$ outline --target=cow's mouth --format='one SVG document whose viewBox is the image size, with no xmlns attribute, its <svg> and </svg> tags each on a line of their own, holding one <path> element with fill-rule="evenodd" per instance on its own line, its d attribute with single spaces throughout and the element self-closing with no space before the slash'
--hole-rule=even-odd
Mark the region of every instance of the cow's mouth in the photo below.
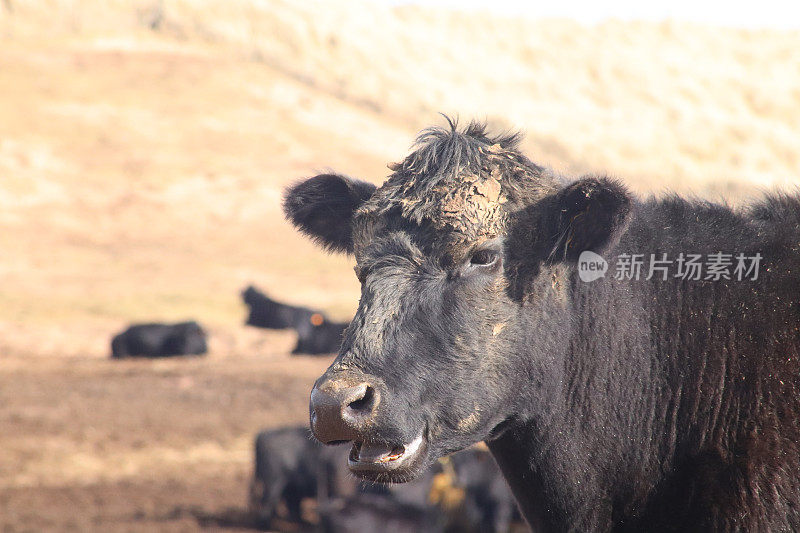
<svg viewBox="0 0 800 533">
<path fill-rule="evenodd" d="M 414 473 L 422 463 L 427 447 L 424 438 L 422 434 L 407 444 L 393 444 L 371 443 L 363 441 L 354 441 L 348 460 L 348 465 L 351 471 L 358 476 L 377 481 L 387 481 L 400 482 L 414 477 Z"/>
</svg>

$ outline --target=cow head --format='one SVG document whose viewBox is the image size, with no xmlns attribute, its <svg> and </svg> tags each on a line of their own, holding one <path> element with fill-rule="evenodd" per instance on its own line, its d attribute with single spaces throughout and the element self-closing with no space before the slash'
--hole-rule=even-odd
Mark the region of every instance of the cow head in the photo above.
<svg viewBox="0 0 800 533">
<path fill-rule="evenodd" d="M 619 185 L 605 178 L 587 177 L 570 184 L 526 159 L 517 149 L 517 135 L 491 137 L 476 123 L 460 132 L 452 123 L 449 129 L 427 129 L 418 140 L 415 150 L 402 162 L 391 166 L 393 173 L 380 188 L 341 175 L 321 174 L 288 189 L 284 206 L 288 219 L 328 249 L 353 253 L 362 293 L 358 310 L 345 334 L 339 357 L 316 383 L 311 394 L 311 426 L 316 438 L 325 443 L 354 442 L 348 463 L 352 471 L 368 479 L 395 482 L 408 480 L 439 457 L 498 434 L 517 418 L 533 418 L 559 386 L 570 325 L 569 294 L 577 257 L 583 249 L 601 252 L 623 232 L 630 212 L 630 197 Z"/>
</svg>

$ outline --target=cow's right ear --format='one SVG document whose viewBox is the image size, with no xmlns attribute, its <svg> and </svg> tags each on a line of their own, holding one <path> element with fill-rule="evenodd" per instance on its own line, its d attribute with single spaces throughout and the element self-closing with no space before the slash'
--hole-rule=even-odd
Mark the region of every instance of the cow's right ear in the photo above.
<svg viewBox="0 0 800 533">
<path fill-rule="evenodd" d="M 599 254 L 609 247 L 614 245 L 626 229 L 631 216 L 632 204 L 632 196 L 621 183 L 605 177 L 585 176 L 559 191 L 552 200 L 549 211 L 543 219 L 541 230 L 545 237 L 544 244 L 549 247 L 548 260 L 557 260 L 575 263 L 583 251 L 592 251 Z"/>
<path fill-rule="evenodd" d="M 284 212 L 288 220 L 297 228 L 327 249 L 333 251 L 352 253 L 353 249 L 352 230 L 352 223 L 355 210 L 374 193 L 376 186 L 370 183 L 335 174 L 321 174 L 292 186 L 286 190 L 283 205 Z"/>
</svg>

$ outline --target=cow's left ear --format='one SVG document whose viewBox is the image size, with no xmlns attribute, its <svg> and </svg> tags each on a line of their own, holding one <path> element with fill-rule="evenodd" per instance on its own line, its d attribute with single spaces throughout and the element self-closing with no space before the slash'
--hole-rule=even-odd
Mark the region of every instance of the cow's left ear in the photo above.
<svg viewBox="0 0 800 533">
<path fill-rule="evenodd" d="M 352 223 L 355 210 L 372 195 L 376 188 L 373 184 L 336 174 L 321 174 L 296 184 L 286 190 L 283 205 L 285 215 L 298 229 L 329 250 L 352 253 L 353 249 L 352 232 Z"/>
<path fill-rule="evenodd" d="M 599 254 L 616 243 L 627 227 L 631 215 L 632 197 L 626 188 L 616 181 L 603 177 L 588 176 L 580 179 L 558 192 L 549 204 L 548 212 L 543 218 L 543 227 L 539 229 L 548 233 L 550 241 L 548 259 L 555 261 L 576 262 L 581 253 L 588 250 Z"/>
</svg>

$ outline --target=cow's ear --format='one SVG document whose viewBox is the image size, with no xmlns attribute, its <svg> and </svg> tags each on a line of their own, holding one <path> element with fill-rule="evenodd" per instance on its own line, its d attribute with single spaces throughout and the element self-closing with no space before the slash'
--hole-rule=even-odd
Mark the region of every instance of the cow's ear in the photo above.
<svg viewBox="0 0 800 533">
<path fill-rule="evenodd" d="M 549 252 L 547 259 L 554 261 L 576 262 L 583 251 L 592 251 L 599 254 L 615 244 L 625 230 L 631 216 L 632 198 L 626 188 L 616 181 L 603 177 L 588 176 L 584 177 L 562 189 L 553 197 L 543 218 L 541 231 L 547 236 Z"/>
<path fill-rule="evenodd" d="M 373 184 L 334 174 L 320 174 L 286 189 L 283 205 L 284 213 L 294 226 L 320 244 L 328 250 L 349 253 L 353 252 L 352 229 L 352 221 L 355 210 L 372 195 L 376 188 Z"/>
</svg>

